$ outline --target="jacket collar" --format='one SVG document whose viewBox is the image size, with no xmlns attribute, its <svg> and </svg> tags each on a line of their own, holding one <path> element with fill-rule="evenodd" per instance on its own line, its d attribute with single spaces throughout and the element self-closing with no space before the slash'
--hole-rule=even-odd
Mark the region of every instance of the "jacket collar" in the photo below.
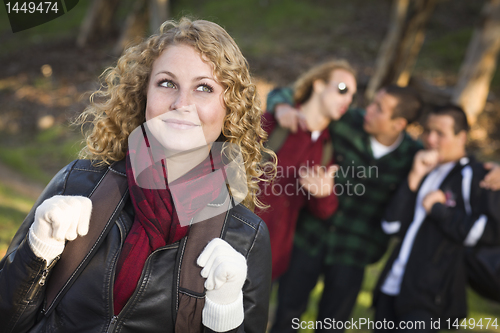
<svg viewBox="0 0 500 333">
<path fill-rule="evenodd" d="M 109 166 L 109 169 L 125 177 L 126 177 L 126 163 L 125 159 L 124 159 L 115 162 Z"/>
<path fill-rule="evenodd" d="M 463 157 L 457 161 L 455 165 L 445 178 L 441 184 L 445 184 L 451 176 L 458 172 L 461 172 L 462 169 L 471 164 L 475 162 L 475 160 L 474 156 L 470 155 Z"/>
</svg>

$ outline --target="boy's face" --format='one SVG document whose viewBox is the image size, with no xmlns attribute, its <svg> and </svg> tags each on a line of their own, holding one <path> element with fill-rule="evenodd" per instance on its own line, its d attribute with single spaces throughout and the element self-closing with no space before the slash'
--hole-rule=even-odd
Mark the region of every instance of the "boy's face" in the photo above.
<svg viewBox="0 0 500 333">
<path fill-rule="evenodd" d="M 395 119 L 393 119 L 393 113 L 398 104 L 398 99 L 382 89 L 377 94 L 373 102 L 367 106 L 363 127 L 366 132 L 372 135 L 389 135 L 396 134 L 401 131 L 395 128 Z"/>
<path fill-rule="evenodd" d="M 466 135 L 465 130 L 455 134 L 454 129 L 454 119 L 448 115 L 442 115 L 430 114 L 428 117 L 424 127 L 424 131 L 422 135 L 422 140 L 426 149 L 437 151 L 439 156 L 439 163 L 444 163 L 458 160 L 464 155 L 466 140 Z"/>
</svg>

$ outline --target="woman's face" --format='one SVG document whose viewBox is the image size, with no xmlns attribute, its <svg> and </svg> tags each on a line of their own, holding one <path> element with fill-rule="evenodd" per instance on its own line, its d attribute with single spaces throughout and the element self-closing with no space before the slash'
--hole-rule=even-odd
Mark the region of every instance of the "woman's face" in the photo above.
<svg viewBox="0 0 500 333">
<path fill-rule="evenodd" d="M 212 66 L 202 60 L 201 56 L 193 47 L 181 44 L 167 47 L 153 63 L 152 70 L 147 92 L 146 113 L 147 126 L 162 145 L 169 150 L 178 151 L 184 151 L 210 144 L 218 138 L 221 132 L 226 111 L 223 100 L 224 87 L 216 81 Z"/>
<path fill-rule="evenodd" d="M 348 108 L 352 101 L 357 89 L 356 84 L 356 80 L 353 74 L 346 70 L 342 69 L 337 69 L 331 73 L 328 83 L 320 82 L 322 83 L 317 91 L 320 95 L 320 102 L 323 108 L 325 116 L 333 120 L 338 120 L 347 112 Z"/>
</svg>

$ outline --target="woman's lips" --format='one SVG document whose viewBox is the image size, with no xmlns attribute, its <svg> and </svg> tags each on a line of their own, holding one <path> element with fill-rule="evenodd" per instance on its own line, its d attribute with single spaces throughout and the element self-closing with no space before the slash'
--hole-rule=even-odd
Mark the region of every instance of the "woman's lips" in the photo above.
<svg viewBox="0 0 500 333">
<path fill-rule="evenodd" d="M 200 125 L 194 123 L 189 121 L 184 120 L 172 119 L 163 119 L 165 120 L 161 120 L 166 123 L 169 127 L 177 129 L 192 129 L 196 127 L 199 127 Z"/>
<path fill-rule="evenodd" d="M 341 111 L 341 115 L 343 115 L 348 111 L 348 107 L 344 107 L 339 111 Z"/>
</svg>

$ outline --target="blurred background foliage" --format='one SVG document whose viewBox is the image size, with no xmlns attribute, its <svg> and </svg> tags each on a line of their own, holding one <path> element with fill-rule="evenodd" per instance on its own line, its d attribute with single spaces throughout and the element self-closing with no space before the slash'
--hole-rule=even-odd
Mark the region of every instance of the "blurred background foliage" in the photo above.
<svg viewBox="0 0 500 333">
<path fill-rule="evenodd" d="M 112 21 L 108 23 L 108 29 L 78 47 L 76 41 L 82 30 L 82 24 L 95 0 L 82 0 L 75 8 L 56 20 L 15 34 L 11 31 L 4 5 L 0 7 L 0 249 L 0 257 L 4 254 L 12 236 L 28 212 L 43 187 L 60 168 L 77 157 L 83 143 L 80 129 L 70 126 L 70 122 L 86 107 L 90 93 L 99 87 L 98 77 L 105 68 L 114 64 L 119 55 L 117 46 L 132 12 L 138 10 L 138 0 L 123 0 L 118 2 Z M 264 107 L 266 94 L 272 87 L 290 84 L 302 72 L 316 63 L 333 58 L 347 58 L 358 71 L 359 92 L 355 104 L 365 106 L 368 100 L 364 96 L 364 92 L 376 70 L 376 61 L 391 21 L 391 11 L 396 0 L 216 0 L 170 0 L 168 17 L 179 18 L 184 15 L 213 21 L 224 27 L 235 40 L 248 60 Z M 425 37 L 414 67 L 409 84 L 428 87 L 446 94 L 456 85 L 460 69 L 475 28 L 482 22 L 481 12 L 487 0 L 437 0 L 425 28 Z M 500 73 L 495 70 L 486 104 L 471 132 L 470 149 L 483 160 L 499 160 L 500 134 L 497 129 L 500 121 Z M 370 308 L 371 292 L 383 262 L 381 262 L 369 267 L 353 316 L 367 318 L 374 314 Z M 496 317 L 500 314 L 500 306 L 483 300 L 471 293 L 471 318 Z M 322 287 L 321 281 L 312 294 L 310 306 L 302 319 L 314 321 L 318 300 Z M 140 34 L 146 37 L 148 27 L 143 25 Z M 491 327 L 480 331 L 500 331 Z M 274 295 L 270 311 L 275 307 Z"/>
</svg>

